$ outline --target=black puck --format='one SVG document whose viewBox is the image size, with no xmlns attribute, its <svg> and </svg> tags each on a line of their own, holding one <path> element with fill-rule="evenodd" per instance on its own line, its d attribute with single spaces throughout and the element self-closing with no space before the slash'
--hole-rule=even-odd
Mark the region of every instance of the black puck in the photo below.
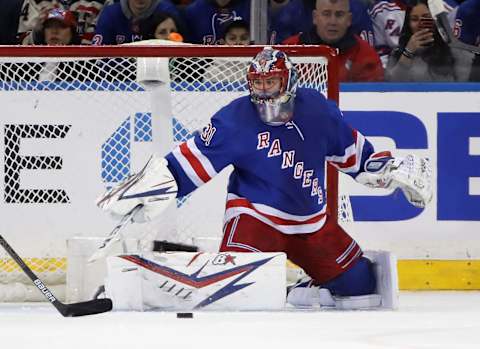
<svg viewBox="0 0 480 349">
<path fill-rule="evenodd" d="M 177 313 L 177 318 L 193 318 L 193 313 L 189 312 L 185 312 L 187 313 Z"/>
</svg>

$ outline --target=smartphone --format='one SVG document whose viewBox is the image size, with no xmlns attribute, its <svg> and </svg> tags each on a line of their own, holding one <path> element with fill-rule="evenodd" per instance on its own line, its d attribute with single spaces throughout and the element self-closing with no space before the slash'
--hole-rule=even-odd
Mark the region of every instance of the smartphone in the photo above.
<svg viewBox="0 0 480 349">
<path fill-rule="evenodd" d="M 419 30 L 426 29 L 430 29 L 428 30 L 433 31 L 435 26 L 434 19 L 430 16 L 421 16 L 418 27 Z"/>
</svg>

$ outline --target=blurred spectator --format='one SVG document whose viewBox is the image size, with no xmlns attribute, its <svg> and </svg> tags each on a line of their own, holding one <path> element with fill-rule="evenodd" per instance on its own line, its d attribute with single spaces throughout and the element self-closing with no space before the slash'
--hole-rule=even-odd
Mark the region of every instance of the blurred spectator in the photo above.
<svg viewBox="0 0 480 349">
<path fill-rule="evenodd" d="M 368 42 L 372 46 L 374 46 L 374 36 L 372 22 L 368 12 L 368 7 L 373 0 L 349 0 L 350 10 L 352 14 L 351 32 L 357 35 Z M 316 0 L 304 0 L 305 6 L 307 10 L 310 14 L 310 18 L 309 22 L 311 22 L 312 18 L 311 14 L 316 7 Z"/>
<path fill-rule="evenodd" d="M 17 43 L 17 31 L 19 20 L 20 13 L 23 0 L 0 0 L 0 8 L 2 9 L 0 12 L 0 45 L 12 45 Z"/>
<path fill-rule="evenodd" d="M 106 6 L 113 4 L 115 0 L 71 0 L 67 1 L 63 0 L 62 3 L 68 3 L 68 10 L 73 12 L 77 19 L 77 31 L 81 39 L 81 44 L 91 45 L 93 37 L 95 33 L 97 21 L 102 10 Z"/>
<path fill-rule="evenodd" d="M 156 11 L 165 12 L 178 19 L 178 12 L 175 6 L 168 0 L 121 0 L 117 3 L 104 7 L 98 19 L 96 29 L 96 33 L 93 38 L 92 44 L 97 45 L 111 45 L 120 44 L 137 41 L 141 41 L 143 39 L 140 33 L 139 22 L 151 16 Z"/>
<path fill-rule="evenodd" d="M 42 30 L 43 21 L 49 10 L 56 7 L 60 7 L 60 4 L 58 0 L 23 0 L 17 31 L 18 35 L 18 40 L 23 44 L 36 44 L 35 37 L 35 31 L 38 32 Z"/>
<path fill-rule="evenodd" d="M 408 7 L 415 4 L 415 0 L 375 0 L 369 11 L 370 16 L 372 20 L 374 32 L 375 43 L 375 47 L 382 61 L 383 66 L 385 67 L 387 63 L 389 55 L 393 49 L 397 47 L 399 43 L 399 39 L 403 26 L 405 17 L 405 13 Z M 444 4 L 447 11 L 452 13 L 453 17 L 453 9 L 457 7 L 458 3 L 454 0 L 444 0 Z"/>
<path fill-rule="evenodd" d="M 74 14 L 70 11 L 66 11 L 62 9 L 56 8 L 49 11 L 43 22 L 41 31 L 38 39 L 40 44 L 47 45 L 76 45 L 80 44 L 80 39 L 76 31 L 76 20 Z"/>
<path fill-rule="evenodd" d="M 246 77 L 245 73 L 250 61 L 230 59 L 216 59 L 205 69 L 204 80 L 211 82 L 244 82 Z M 249 45 L 251 41 L 249 27 L 248 23 L 240 17 L 237 17 L 232 20 L 224 24 L 223 30 L 225 34 L 224 39 L 225 45 Z"/>
<path fill-rule="evenodd" d="M 18 26 L 18 32 L 19 40 L 31 44 L 39 44 L 30 34 L 34 30 L 35 25 L 40 17 L 44 16 L 49 9 L 56 8 L 60 8 L 73 12 L 77 20 L 77 26 L 76 30 L 80 37 L 82 44 L 90 44 L 93 37 L 98 16 L 102 8 L 107 5 L 112 4 L 114 0 L 23 0 L 23 2 L 20 19 Z M 28 35 L 29 37 L 25 39 Z"/>
<path fill-rule="evenodd" d="M 235 17 L 231 22 L 227 22 L 225 26 L 224 33 L 225 31 L 224 37 L 225 45 L 249 45 L 251 41 L 249 24 L 240 17 Z"/>
<path fill-rule="evenodd" d="M 340 67 L 339 78 L 341 82 L 383 81 L 384 73 L 379 57 L 373 48 L 364 40 L 352 33 L 351 27 L 352 19 L 352 15 L 349 9 L 349 0 L 317 0 L 317 6 L 313 13 L 314 28 L 309 32 L 301 33 L 291 37 L 284 41 L 285 44 L 325 44 L 333 47 L 339 49 L 339 55 Z"/>
<path fill-rule="evenodd" d="M 456 14 L 455 25 L 454 30 L 455 34 L 461 41 L 471 45 L 480 45 L 480 26 L 478 22 L 480 19 L 480 0 L 467 0 L 458 7 Z"/>
<path fill-rule="evenodd" d="M 367 1 L 363 0 L 350 0 L 350 10 L 352 13 L 352 25 L 351 25 L 353 32 L 364 40 L 368 42 L 373 48 L 375 44 L 373 25 L 371 18 L 368 11 Z"/>
<path fill-rule="evenodd" d="M 32 83 L 50 81 L 60 81 L 65 82 L 93 80 L 95 76 L 95 59 L 93 62 L 86 59 L 71 59 L 47 58 L 42 62 L 34 61 L 27 63 L 17 63 L 13 64 L 9 67 L 10 71 L 9 76 L 18 82 L 23 83 L 27 82 Z M 48 11 L 37 20 L 36 29 L 36 39 L 40 45 L 76 45 L 80 43 L 80 38 L 76 31 L 77 24 L 74 14 L 70 11 L 66 11 L 60 8 L 53 8 Z"/>
<path fill-rule="evenodd" d="M 274 36 L 274 42 L 281 42 L 287 38 L 300 32 L 308 31 L 312 25 L 312 13 L 305 6 L 303 0 L 270 0 L 269 7 L 269 23 L 270 31 Z"/>
<path fill-rule="evenodd" d="M 171 40 L 172 36 L 172 32 L 177 34 L 177 40 L 172 41 L 183 41 L 184 33 L 177 19 L 168 13 L 159 11 L 139 23 L 140 34 L 144 40 L 152 39 Z"/>
<path fill-rule="evenodd" d="M 250 1 L 244 0 L 195 0 L 192 4 L 186 7 L 184 13 L 185 21 L 189 28 L 190 36 L 188 41 L 194 43 L 211 45 L 224 44 L 224 24 L 236 17 L 242 17 L 248 23 L 250 23 Z"/>
<path fill-rule="evenodd" d="M 459 6 L 456 14 L 455 27 L 455 34 L 461 41 L 471 45 L 480 46 L 480 26 L 479 22 L 480 16 L 480 0 L 466 0 Z M 470 81 L 480 81 L 480 55 L 477 54 L 473 63 L 471 72 Z"/>
<path fill-rule="evenodd" d="M 466 81 L 470 72 L 472 57 L 470 53 L 460 50 L 452 49 L 441 39 L 427 6 L 427 0 L 417 0 L 416 5 L 406 11 L 405 22 L 399 41 L 399 47 L 393 51 L 389 58 L 387 66 L 386 75 L 387 80 L 394 81 Z"/>
<path fill-rule="evenodd" d="M 22 45 L 69 45 L 80 45 L 80 40 L 76 29 L 77 23 L 73 12 L 65 10 L 61 8 L 52 8 L 48 10 L 43 9 L 36 21 L 35 27 L 31 34 L 24 38 Z"/>
</svg>

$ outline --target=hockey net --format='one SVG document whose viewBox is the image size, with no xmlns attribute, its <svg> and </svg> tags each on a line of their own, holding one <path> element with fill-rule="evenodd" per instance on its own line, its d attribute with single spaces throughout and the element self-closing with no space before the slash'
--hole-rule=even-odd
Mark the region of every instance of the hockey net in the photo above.
<svg viewBox="0 0 480 349">
<path fill-rule="evenodd" d="M 95 208 L 94 201 L 104 188 L 120 181 L 140 167 L 152 152 L 166 152 L 172 145 L 187 139 L 204 126 L 215 112 L 235 98 L 248 93 L 245 79 L 247 63 L 261 48 L 253 46 L 242 47 L 161 46 L 140 45 L 136 46 L 98 47 L 0 47 L 0 103 L 2 107 L 0 152 L 4 161 L 1 190 L 2 234 L 25 260 L 36 274 L 62 297 L 67 266 L 66 241 L 74 236 L 104 236 L 111 230 L 113 223 Z M 174 220 L 167 236 L 162 233 L 168 230 L 159 222 L 145 228 L 162 238 L 186 242 L 196 237 L 220 237 L 227 171 L 214 190 L 201 188 L 190 196 L 177 201 Z M 339 101 L 334 52 L 326 47 L 292 47 L 284 47 L 299 71 L 299 85 L 317 89 L 330 98 Z M 0 253 L 0 300 L 9 301 L 42 300 L 41 296 L 2 249 Z M 327 199 L 333 213 L 337 210 L 337 182 L 335 170 L 329 169 Z"/>
</svg>

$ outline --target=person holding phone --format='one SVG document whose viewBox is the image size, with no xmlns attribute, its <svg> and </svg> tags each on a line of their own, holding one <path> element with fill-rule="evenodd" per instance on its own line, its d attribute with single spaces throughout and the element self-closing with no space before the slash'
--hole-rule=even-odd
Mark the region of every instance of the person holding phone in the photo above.
<svg viewBox="0 0 480 349">
<path fill-rule="evenodd" d="M 427 0 L 416 0 L 411 8 L 406 11 L 405 18 L 405 23 L 400 36 L 398 48 L 393 51 L 388 60 L 385 77 L 387 81 L 467 81 L 470 73 L 473 55 L 465 51 L 452 49 L 441 39 L 427 5 Z"/>
</svg>

